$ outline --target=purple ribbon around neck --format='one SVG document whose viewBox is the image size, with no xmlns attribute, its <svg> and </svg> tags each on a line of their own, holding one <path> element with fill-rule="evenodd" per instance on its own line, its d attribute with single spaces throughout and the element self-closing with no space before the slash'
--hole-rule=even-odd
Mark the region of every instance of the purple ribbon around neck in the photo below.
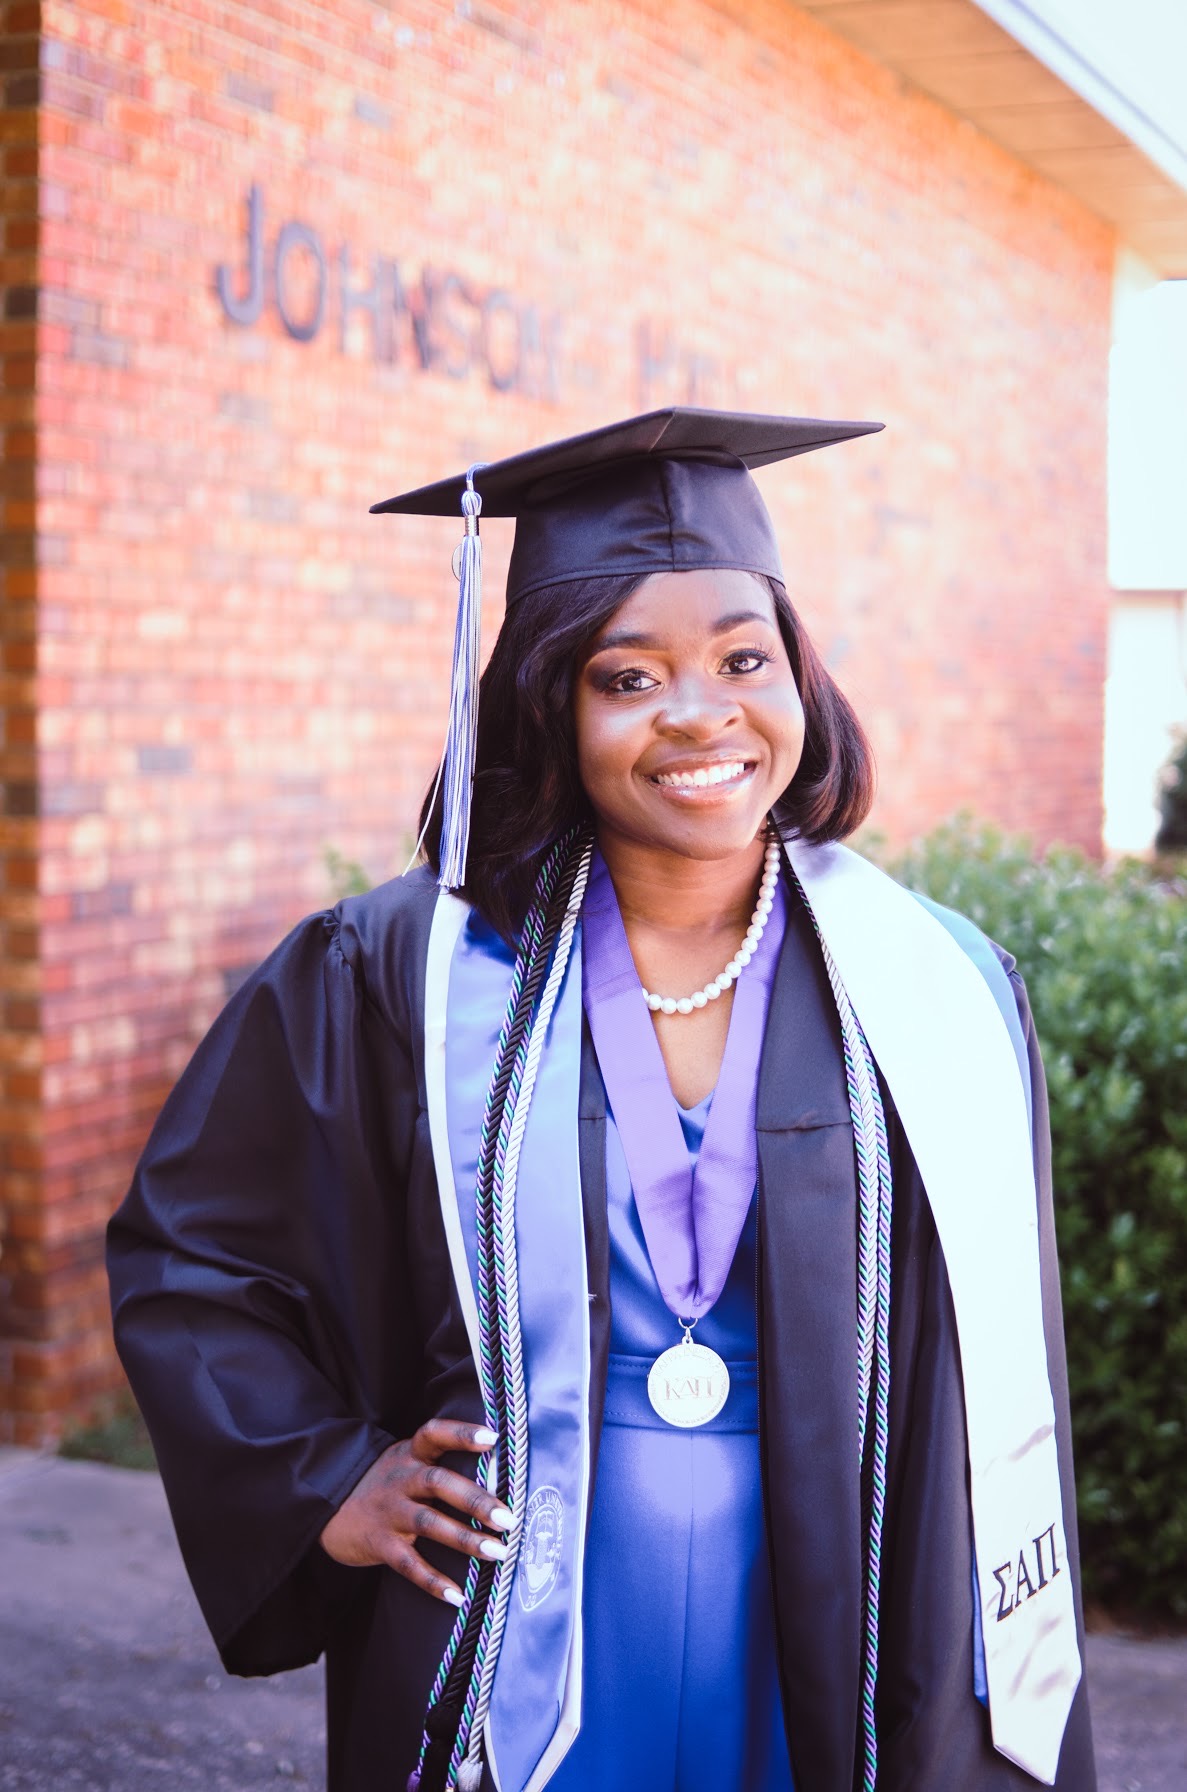
<svg viewBox="0 0 1187 1792">
<path fill-rule="evenodd" d="M 644 1000 L 611 877 L 600 852 L 595 852 L 582 912 L 584 1005 L 610 1106 L 621 1139 L 651 1263 L 665 1304 L 677 1318 L 700 1318 L 712 1308 L 724 1286 L 748 1212 L 757 1177 L 756 1112 L 757 1081 L 768 1002 L 786 923 L 786 894 L 781 879 L 758 951 L 736 982 L 725 1051 L 694 1173 L 651 1015 Z"/>
</svg>

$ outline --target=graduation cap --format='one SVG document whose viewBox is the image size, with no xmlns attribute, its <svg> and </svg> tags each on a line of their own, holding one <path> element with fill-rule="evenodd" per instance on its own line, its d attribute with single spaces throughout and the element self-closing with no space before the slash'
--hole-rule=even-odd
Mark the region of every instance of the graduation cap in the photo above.
<svg viewBox="0 0 1187 1792">
<path fill-rule="evenodd" d="M 439 883 L 450 890 L 464 885 L 476 737 L 481 585 L 478 514 L 517 518 L 507 585 L 508 606 L 540 587 L 591 577 L 716 568 L 743 570 L 783 580 L 774 528 L 749 470 L 882 429 L 881 423 L 834 421 L 669 407 L 555 442 L 376 503 L 371 512 L 464 517 L 465 533 L 454 563 L 460 586 L 446 752 L 443 761 L 444 800 Z"/>
</svg>

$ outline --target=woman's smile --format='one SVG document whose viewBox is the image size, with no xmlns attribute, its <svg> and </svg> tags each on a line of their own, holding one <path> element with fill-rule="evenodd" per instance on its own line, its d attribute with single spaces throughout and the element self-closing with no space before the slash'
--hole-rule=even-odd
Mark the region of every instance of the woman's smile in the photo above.
<svg viewBox="0 0 1187 1792">
<path fill-rule="evenodd" d="M 702 760 L 646 774 L 652 784 L 681 801 L 720 801 L 739 792 L 754 775 L 757 762 L 753 759 L 735 757 L 723 760 Z"/>
</svg>

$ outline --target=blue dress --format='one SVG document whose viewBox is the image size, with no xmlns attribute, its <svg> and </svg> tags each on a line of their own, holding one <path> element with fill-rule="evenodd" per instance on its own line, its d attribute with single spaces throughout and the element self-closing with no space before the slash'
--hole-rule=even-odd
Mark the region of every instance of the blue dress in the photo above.
<svg viewBox="0 0 1187 1792">
<path fill-rule="evenodd" d="M 658 1354 L 680 1340 L 680 1328 L 662 1300 L 650 1263 L 619 1135 L 607 1114 L 607 1173 L 612 1319 L 606 1401 L 585 1570 L 582 1731 L 550 1784 L 549 1792 L 793 1792 L 779 1692 L 760 1474 L 757 1401 L 756 1200 L 751 1206 L 722 1295 L 693 1335 L 723 1356 L 732 1377 L 729 1396 L 718 1418 L 695 1431 L 672 1428 L 653 1412 L 646 1393 L 647 1373 Z M 712 1096 L 679 1116 L 694 1166 Z"/>
</svg>

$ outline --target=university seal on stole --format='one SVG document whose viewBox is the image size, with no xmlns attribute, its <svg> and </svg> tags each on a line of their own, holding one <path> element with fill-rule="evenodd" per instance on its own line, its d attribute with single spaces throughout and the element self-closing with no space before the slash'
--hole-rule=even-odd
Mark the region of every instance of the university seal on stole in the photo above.
<svg viewBox="0 0 1187 1792">
<path fill-rule="evenodd" d="M 556 1584 L 561 1563 L 564 1532 L 564 1502 L 558 1489 L 547 1484 L 537 1488 L 528 1501 L 518 1563 L 518 1591 L 520 1602 L 526 1613 L 532 1611 L 549 1596 Z"/>
</svg>

